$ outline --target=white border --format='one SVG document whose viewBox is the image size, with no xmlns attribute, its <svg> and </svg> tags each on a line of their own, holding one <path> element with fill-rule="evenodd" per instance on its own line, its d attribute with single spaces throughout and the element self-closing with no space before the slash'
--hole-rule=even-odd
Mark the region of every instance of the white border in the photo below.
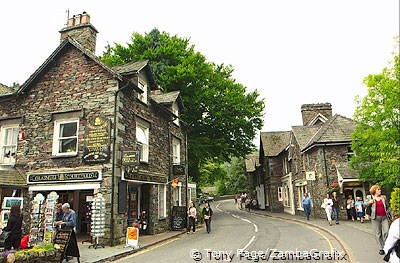
<svg viewBox="0 0 400 263">
<path fill-rule="evenodd" d="M 80 182 L 78 183 L 91 182 L 95 182 L 100 181 L 103 179 L 101 170 L 80 170 L 76 171 L 52 171 L 36 173 L 28 173 L 26 178 L 27 184 L 31 185 L 38 184 L 59 184 L 61 183 L 66 184 L 71 183 L 75 183 Z M 54 174 L 65 173 L 79 173 L 81 172 L 98 172 L 99 174 L 99 178 L 97 179 L 89 179 L 85 181 L 81 180 L 59 181 L 37 182 L 29 182 L 29 175 L 35 174 L 36 175 Z"/>
</svg>

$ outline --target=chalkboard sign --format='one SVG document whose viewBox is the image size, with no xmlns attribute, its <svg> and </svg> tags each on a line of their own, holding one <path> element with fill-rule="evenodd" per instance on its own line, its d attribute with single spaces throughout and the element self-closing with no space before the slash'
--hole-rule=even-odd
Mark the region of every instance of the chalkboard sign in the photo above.
<svg viewBox="0 0 400 263">
<path fill-rule="evenodd" d="M 186 228 L 187 211 L 185 206 L 173 206 L 172 213 L 172 229 L 175 230 L 180 230 Z"/>
<path fill-rule="evenodd" d="M 75 233 L 73 230 L 58 230 L 55 236 L 54 243 L 55 245 L 59 245 L 62 252 L 61 255 L 60 263 L 62 263 L 65 257 L 68 256 L 77 257 L 79 263 L 79 260 L 80 256 Z"/>
</svg>

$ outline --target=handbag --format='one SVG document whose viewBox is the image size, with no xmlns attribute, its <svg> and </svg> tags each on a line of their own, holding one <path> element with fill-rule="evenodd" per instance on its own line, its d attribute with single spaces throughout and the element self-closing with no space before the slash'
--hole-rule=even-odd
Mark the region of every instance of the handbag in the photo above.
<svg viewBox="0 0 400 263">
<path fill-rule="evenodd" d="M 321 208 L 325 209 L 326 208 L 326 204 L 324 203 L 322 203 L 321 206 Z"/>
<path fill-rule="evenodd" d="M 211 216 L 205 215 L 204 214 L 204 219 L 207 219 L 207 221 L 210 217 Z"/>
</svg>

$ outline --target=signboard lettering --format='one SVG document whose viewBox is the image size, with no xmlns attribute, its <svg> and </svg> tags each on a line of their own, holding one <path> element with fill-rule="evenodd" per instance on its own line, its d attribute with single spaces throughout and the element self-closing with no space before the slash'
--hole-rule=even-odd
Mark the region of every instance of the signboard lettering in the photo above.
<svg viewBox="0 0 400 263">
<path fill-rule="evenodd" d="M 187 215 L 186 208 L 185 206 L 173 206 L 172 213 L 172 228 L 173 230 L 177 230 L 184 229 L 186 226 L 186 219 Z"/>
<path fill-rule="evenodd" d="M 139 233 L 138 228 L 134 227 L 128 227 L 127 229 L 126 242 L 126 246 L 133 247 L 138 247 L 138 245 Z"/>
<path fill-rule="evenodd" d="M 28 177 L 28 183 L 46 183 L 63 182 L 84 181 L 84 182 L 89 181 L 96 181 L 101 180 L 101 177 L 99 171 L 89 171 L 85 172 L 64 172 L 58 173 L 36 174 L 29 174 Z"/>
<path fill-rule="evenodd" d="M 54 243 L 54 244 L 59 246 L 62 252 L 61 255 L 60 262 L 64 261 L 65 256 L 70 256 L 79 258 L 80 256 L 79 249 L 77 243 L 75 232 L 72 230 L 58 230 L 55 236 Z"/>
<path fill-rule="evenodd" d="M 126 166 L 133 165 L 138 165 L 139 163 L 139 151 L 123 151 L 122 154 L 122 165 Z"/>
<path fill-rule="evenodd" d="M 110 161 L 110 121 L 103 117 L 96 116 L 89 119 L 85 131 L 85 143 L 83 157 L 83 161 L 86 163 L 102 163 Z"/>
<path fill-rule="evenodd" d="M 173 165 L 173 174 L 176 175 L 185 175 L 185 166 L 183 165 Z"/>
<path fill-rule="evenodd" d="M 139 181 L 152 182 L 161 183 L 165 183 L 167 182 L 167 178 L 166 177 L 151 175 L 147 175 L 141 174 L 136 171 L 136 169 L 125 169 L 123 175 L 122 179 L 124 180 L 131 181 L 129 180 Z"/>
</svg>

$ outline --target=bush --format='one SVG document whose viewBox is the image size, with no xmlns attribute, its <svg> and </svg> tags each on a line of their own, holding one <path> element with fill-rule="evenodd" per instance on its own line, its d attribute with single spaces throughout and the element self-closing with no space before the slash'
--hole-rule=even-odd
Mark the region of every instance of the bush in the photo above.
<svg viewBox="0 0 400 263">
<path fill-rule="evenodd" d="M 391 195 L 390 205 L 391 209 L 396 216 L 400 216 L 400 188 L 398 187 L 394 188 L 393 189 Z"/>
</svg>

